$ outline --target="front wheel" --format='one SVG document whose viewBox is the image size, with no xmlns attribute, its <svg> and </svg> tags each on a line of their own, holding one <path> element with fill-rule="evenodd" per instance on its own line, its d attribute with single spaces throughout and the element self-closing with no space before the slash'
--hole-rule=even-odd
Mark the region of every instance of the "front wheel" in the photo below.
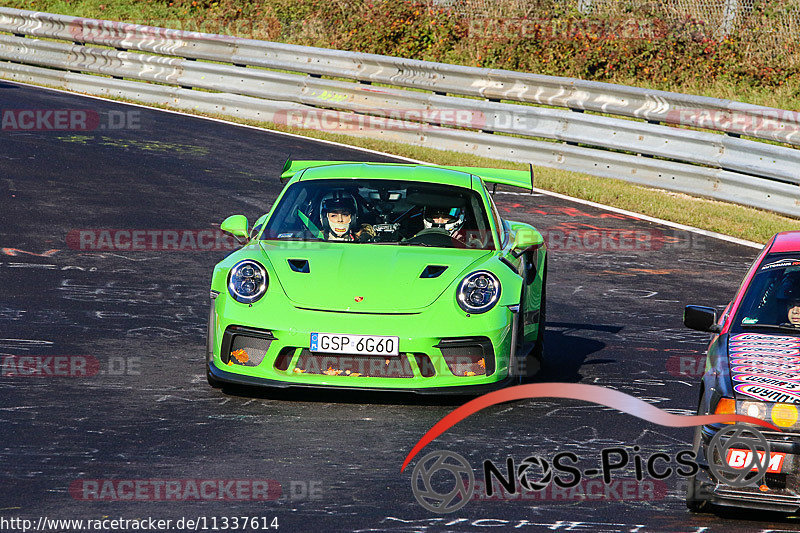
<svg viewBox="0 0 800 533">
<path fill-rule="evenodd" d="M 535 376 L 541 369 L 543 360 L 544 346 L 545 312 L 546 288 L 546 280 L 547 272 L 546 265 L 543 276 L 538 323 L 536 342 L 530 352 L 525 354 L 524 359 L 522 356 L 524 349 L 524 330 L 526 309 L 524 308 L 525 296 L 525 285 L 520 299 L 520 311 L 517 318 L 519 332 L 517 350 L 523 366 L 520 378 L 523 380 Z"/>
<path fill-rule="evenodd" d="M 544 337 L 546 322 L 546 292 L 547 270 L 546 265 L 545 268 L 542 280 L 542 287 L 540 301 L 540 306 L 537 333 L 537 336 L 534 347 L 530 355 L 533 358 L 541 365 L 544 358 Z"/>
</svg>

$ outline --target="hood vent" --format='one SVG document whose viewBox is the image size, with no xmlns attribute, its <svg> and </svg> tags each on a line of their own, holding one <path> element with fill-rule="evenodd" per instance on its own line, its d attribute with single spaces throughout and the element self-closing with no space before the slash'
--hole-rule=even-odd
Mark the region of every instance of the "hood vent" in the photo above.
<svg viewBox="0 0 800 533">
<path fill-rule="evenodd" d="M 310 268 L 309 263 L 307 259 L 287 259 L 288 263 L 290 267 L 294 272 L 303 273 L 310 273 Z"/>
<path fill-rule="evenodd" d="M 439 276 L 447 270 L 448 266 L 428 265 L 423 271 L 420 276 L 420 278 L 435 278 Z"/>
</svg>

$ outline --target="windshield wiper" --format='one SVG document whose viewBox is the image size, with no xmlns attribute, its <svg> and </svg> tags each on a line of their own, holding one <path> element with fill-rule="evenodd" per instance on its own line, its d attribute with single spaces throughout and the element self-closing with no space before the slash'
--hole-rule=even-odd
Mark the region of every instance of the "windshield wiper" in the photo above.
<svg viewBox="0 0 800 533">
<path fill-rule="evenodd" d="M 796 334 L 800 334 L 800 327 L 796 327 L 788 325 L 762 324 L 742 324 L 739 326 L 743 329 L 775 329 L 783 331 L 788 331 Z"/>
</svg>

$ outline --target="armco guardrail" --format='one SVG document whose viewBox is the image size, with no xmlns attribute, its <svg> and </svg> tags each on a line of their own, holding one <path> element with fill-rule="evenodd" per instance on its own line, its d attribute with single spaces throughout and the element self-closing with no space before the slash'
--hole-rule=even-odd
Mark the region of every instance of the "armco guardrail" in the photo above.
<svg viewBox="0 0 800 533">
<path fill-rule="evenodd" d="M 800 150 L 703 131 L 695 131 L 651 123 L 665 121 L 704 126 L 708 129 L 800 144 L 797 113 L 714 99 L 598 83 L 297 46 L 0 8 L 0 30 L 14 35 L 0 35 L 0 60 L 10 61 L 0 66 L 5 77 L 96 94 L 107 94 L 161 104 L 358 135 L 374 136 L 409 143 L 580 171 L 745 204 L 800 217 Z M 526 105 L 508 101 L 599 111 L 624 117 L 646 118 L 649 122 Z M 319 78 L 324 76 L 390 84 L 398 89 Z M 96 74 L 140 80 L 135 82 L 100 77 Z M 462 96 L 479 96 L 505 102 L 480 100 Z M 31 36 L 71 42 L 42 41 Z"/>
</svg>

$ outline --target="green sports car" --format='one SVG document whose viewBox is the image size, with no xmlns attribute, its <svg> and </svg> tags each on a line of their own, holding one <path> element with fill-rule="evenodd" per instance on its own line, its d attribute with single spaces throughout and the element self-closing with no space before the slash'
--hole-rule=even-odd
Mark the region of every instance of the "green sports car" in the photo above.
<svg viewBox="0 0 800 533">
<path fill-rule="evenodd" d="M 542 235 L 532 226 L 502 219 L 485 183 L 532 188 L 532 172 L 482 168 L 319 161 L 287 161 L 281 178 L 288 181 L 269 213 L 258 219 L 250 230 L 246 217 L 237 214 L 223 221 L 221 229 L 248 243 L 216 265 L 213 273 L 207 345 L 207 375 L 210 385 L 238 384 L 277 387 L 310 387 L 471 394 L 502 387 L 536 371 L 543 351 L 547 254 Z"/>
</svg>

